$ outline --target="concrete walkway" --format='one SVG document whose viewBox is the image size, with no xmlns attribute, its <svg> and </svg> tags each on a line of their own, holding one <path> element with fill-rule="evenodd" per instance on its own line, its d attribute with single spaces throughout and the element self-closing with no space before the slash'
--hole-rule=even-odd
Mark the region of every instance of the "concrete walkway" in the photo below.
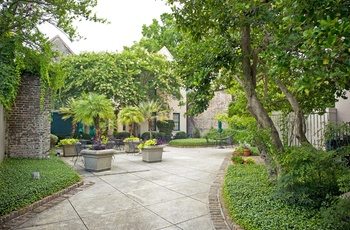
<svg viewBox="0 0 350 230">
<path fill-rule="evenodd" d="M 112 164 L 112 170 L 96 173 L 86 172 L 83 168 L 82 162 L 78 159 L 78 164 L 74 167 L 83 178 L 85 182 L 92 182 L 92 185 L 52 207 L 36 215 L 14 229 L 70 229 L 74 230 L 115 229 L 178 229 L 191 230 L 196 229 L 200 230 L 213 229 L 213 223 L 209 211 L 209 191 L 225 158 L 233 150 L 229 149 L 203 148 L 180 148 L 166 147 L 163 156 L 163 161 L 158 163 L 143 163 L 140 155 L 120 153 L 115 155 Z M 66 162 L 72 165 L 71 158 L 64 158 Z"/>
</svg>

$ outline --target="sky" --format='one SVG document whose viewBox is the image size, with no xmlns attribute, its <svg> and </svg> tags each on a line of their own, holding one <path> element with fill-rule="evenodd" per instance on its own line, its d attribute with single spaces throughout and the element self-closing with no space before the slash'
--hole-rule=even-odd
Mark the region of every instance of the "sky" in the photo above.
<svg viewBox="0 0 350 230">
<path fill-rule="evenodd" d="M 106 18 L 111 24 L 105 24 L 90 22 L 77 22 L 76 24 L 79 34 L 87 39 L 71 43 L 68 38 L 54 27 L 47 25 L 42 27 L 43 31 L 51 38 L 58 34 L 76 54 L 77 54 L 83 51 L 103 51 L 118 52 L 122 51 L 123 46 L 131 46 L 135 41 L 139 41 L 142 36 L 142 24 L 150 25 L 155 17 L 160 22 L 160 15 L 166 12 L 170 13 L 171 11 L 170 7 L 165 4 L 164 0 L 98 0 L 98 5 L 94 9 L 98 17 Z"/>
</svg>

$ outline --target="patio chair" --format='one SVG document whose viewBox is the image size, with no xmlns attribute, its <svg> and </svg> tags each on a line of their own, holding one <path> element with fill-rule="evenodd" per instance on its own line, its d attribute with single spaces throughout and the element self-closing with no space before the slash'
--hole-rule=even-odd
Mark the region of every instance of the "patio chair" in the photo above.
<svg viewBox="0 0 350 230">
<path fill-rule="evenodd" d="M 124 144 L 122 140 L 123 139 L 116 139 L 115 141 L 115 145 L 116 149 L 120 150 L 124 149 Z"/>
<path fill-rule="evenodd" d="M 81 158 L 83 163 L 84 163 L 83 160 L 81 153 L 82 148 L 82 144 L 80 142 L 79 144 L 75 144 L 74 146 L 76 155 L 72 157 L 72 161 L 74 161 L 74 167 L 79 157 Z"/>
<path fill-rule="evenodd" d="M 139 149 L 137 147 L 138 143 L 132 141 L 128 141 L 129 152 L 127 152 L 127 156 L 129 153 L 136 155 L 139 153 Z"/>
<path fill-rule="evenodd" d="M 233 149 L 234 145 L 233 135 L 229 135 L 226 140 L 225 142 L 225 146 L 232 146 Z"/>
</svg>

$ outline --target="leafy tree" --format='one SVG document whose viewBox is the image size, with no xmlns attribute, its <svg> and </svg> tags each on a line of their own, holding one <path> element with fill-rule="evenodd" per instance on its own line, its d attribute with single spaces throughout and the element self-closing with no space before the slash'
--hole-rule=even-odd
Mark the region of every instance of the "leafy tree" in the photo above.
<svg viewBox="0 0 350 230">
<path fill-rule="evenodd" d="M 165 60 L 163 56 L 153 53 L 149 53 L 140 46 L 135 45 L 131 48 L 127 48 L 121 53 L 83 53 L 79 55 L 69 56 L 62 59 L 61 63 L 62 67 L 67 75 L 65 87 L 61 91 L 62 100 L 66 97 L 78 96 L 82 92 L 93 92 L 106 95 L 109 98 L 113 99 L 119 109 L 125 106 L 136 106 L 145 98 L 151 97 L 152 99 L 163 98 L 167 95 L 180 96 L 179 89 L 180 81 L 171 73 L 171 63 Z"/>
<path fill-rule="evenodd" d="M 138 108 L 142 115 L 145 121 L 147 121 L 148 126 L 150 134 L 150 139 L 152 139 L 152 131 L 155 124 L 154 125 L 154 120 L 156 119 L 161 121 L 165 121 L 167 118 L 166 113 L 167 115 L 167 110 L 163 109 L 163 105 L 157 101 L 150 100 L 152 101 L 147 101 L 141 102 L 138 106 Z"/>
<path fill-rule="evenodd" d="M 66 120 L 70 118 L 72 118 L 72 128 L 70 136 L 71 136 L 72 139 L 74 135 L 77 127 L 77 122 L 78 124 L 79 120 L 77 120 L 76 111 L 76 107 L 77 101 L 73 98 L 69 98 L 66 102 L 66 107 L 63 107 L 59 108 L 59 113 L 62 114 L 63 114 L 62 119 Z"/>
<path fill-rule="evenodd" d="M 189 105 L 194 114 L 204 111 L 213 95 L 213 91 L 220 87 L 230 87 L 233 80 L 238 81 L 244 91 L 247 101 L 247 109 L 256 120 L 259 127 L 270 131 L 272 145 L 275 149 L 283 151 L 283 144 L 273 123 L 268 113 L 267 103 L 278 105 L 273 95 L 279 90 L 278 96 L 282 94 L 283 108 L 294 112 L 296 116 L 295 125 L 297 131 L 296 135 L 300 142 L 306 142 L 304 119 L 303 113 L 315 108 L 323 109 L 334 101 L 334 92 L 339 92 L 346 87 L 346 72 L 348 67 L 340 58 L 349 46 L 347 38 L 342 39 L 341 34 L 347 34 L 349 3 L 341 0 L 333 1 L 313 1 L 312 7 L 304 1 L 249 1 L 245 0 L 237 1 L 184 1 L 168 0 L 171 4 L 179 2 L 180 6 L 173 5 L 177 22 L 186 35 L 195 41 L 183 40 L 178 58 L 179 72 L 184 78 L 186 84 L 191 91 L 193 103 Z M 265 149 L 261 148 L 264 157 L 270 170 L 270 176 L 276 175 L 276 171 L 279 167 L 273 167 L 270 163 L 273 157 Z M 308 96 L 316 96 L 321 91 L 325 100 L 308 99 Z M 332 28 L 330 34 L 325 31 Z M 331 49 L 327 57 L 327 48 Z M 329 67 L 331 60 L 334 65 Z M 329 19 L 324 15 L 329 15 Z"/>
<path fill-rule="evenodd" d="M 80 38 L 76 29 L 73 25 L 73 21 L 82 19 L 90 21 L 103 22 L 106 20 L 98 18 L 92 14 L 91 8 L 97 5 L 97 0 L 89 1 L 77 1 L 73 0 L 63 1 L 42 1 L 34 0 L 29 2 L 20 0 L 6 0 L 0 2 L 0 57 L 1 59 L 0 70 L 4 84 L 0 85 L 0 102 L 4 104 L 6 108 L 10 107 L 14 98 L 16 97 L 18 88 L 20 84 L 20 76 L 23 71 L 40 74 L 43 91 L 42 93 L 49 93 L 46 88 L 51 88 L 54 93 L 63 83 L 63 76 L 60 70 L 57 66 L 51 66 L 51 61 L 55 54 L 50 48 L 50 44 L 47 37 L 37 28 L 42 24 L 47 23 L 59 29 L 68 35 L 72 39 Z"/>
<path fill-rule="evenodd" d="M 173 15 L 168 13 L 165 13 L 160 16 L 161 21 L 159 23 L 157 19 L 153 19 L 152 24 L 148 25 L 148 26 L 144 24 L 142 27 L 142 33 L 143 37 L 141 39 L 139 43 L 142 47 L 144 47 L 150 52 L 154 53 L 158 51 L 163 47 L 166 46 L 175 58 L 177 53 L 176 46 L 180 43 L 182 39 L 182 35 L 180 31 L 176 27 L 176 23 L 175 19 Z"/>
<path fill-rule="evenodd" d="M 122 123 L 124 125 L 129 125 L 129 132 L 132 136 L 132 132 L 134 123 L 141 124 L 144 120 L 144 118 L 140 111 L 137 107 L 127 106 L 126 105 L 118 114 L 118 122 Z"/>
<path fill-rule="evenodd" d="M 101 120 L 106 120 L 111 119 L 115 117 L 114 110 L 112 105 L 112 101 L 104 95 L 100 95 L 95 93 L 83 94 L 82 97 L 78 99 L 75 105 L 75 118 L 81 122 L 86 125 L 94 125 L 96 132 L 96 139 L 101 141 L 101 131 L 100 124 Z"/>
</svg>

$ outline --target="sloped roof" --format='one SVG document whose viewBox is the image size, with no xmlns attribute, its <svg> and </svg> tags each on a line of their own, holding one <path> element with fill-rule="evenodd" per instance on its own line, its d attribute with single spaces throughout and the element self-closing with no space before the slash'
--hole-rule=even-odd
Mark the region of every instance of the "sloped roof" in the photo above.
<svg viewBox="0 0 350 230">
<path fill-rule="evenodd" d="M 165 55 L 168 61 L 170 61 L 174 60 L 173 56 L 172 55 L 168 49 L 167 50 L 166 46 L 164 46 L 156 53 L 160 54 Z"/>
<path fill-rule="evenodd" d="M 59 35 L 57 35 L 50 39 L 50 42 L 54 44 L 53 49 L 57 50 L 65 56 L 74 54 L 74 53 L 70 48 L 63 40 Z"/>
</svg>

